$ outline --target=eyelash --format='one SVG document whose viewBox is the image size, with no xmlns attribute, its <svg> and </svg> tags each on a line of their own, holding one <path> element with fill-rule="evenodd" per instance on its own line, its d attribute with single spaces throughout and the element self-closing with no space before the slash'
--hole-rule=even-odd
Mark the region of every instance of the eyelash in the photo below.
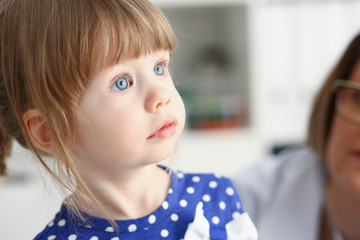
<svg viewBox="0 0 360 240">
<path fill-rule="evenodd" d="M 159 64 L 163 64 L 164 67 L 169 68 L 170 67 L 169 64 L 170 66 L 170 61 L 169 60 L 165 60 L 160 62 L 159 63 Z"/>
</svg>

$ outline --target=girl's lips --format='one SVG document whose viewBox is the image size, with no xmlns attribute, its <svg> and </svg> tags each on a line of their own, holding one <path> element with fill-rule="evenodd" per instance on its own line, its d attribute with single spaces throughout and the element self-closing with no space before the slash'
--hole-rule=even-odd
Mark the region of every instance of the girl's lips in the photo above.
<svg viewBox="0 0 360 240">
<path fill-rule="evenodd" d="M 162 139 L 163 138 L 167 138 L 172 136 L 176 133 L 177 119 L 175 118 L 169 118 L 160 124 L 160 126 L 146 139 L 153 139 L 158 138 Z"/>
</svg>

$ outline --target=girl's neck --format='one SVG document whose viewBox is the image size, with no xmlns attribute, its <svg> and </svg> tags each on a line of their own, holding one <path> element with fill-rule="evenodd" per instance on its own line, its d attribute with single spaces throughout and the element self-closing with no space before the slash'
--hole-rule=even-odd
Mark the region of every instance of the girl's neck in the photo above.
<svg viewBox="0 0 360 240">
<path fill-rule="evenodd" d="M 118 179 L 112 181 L 107 178 L 105 179 L 91 179 L 91 182 L 87 181 L 89 187 L 96 197 L 106 209 L 113 219 L 118 220 L 123 220 L 139 218 L 147 215 L 154 211 L 161 206 L 162 202 L 166 199 L 170 185 L 170 176 L 168 172 L 161 168 L 155 165 L 151 165 L 134 170 L 132 175 L 127 178 Z M 84 205 L 79 194 L 75 194 L 75 200 L 80 200 L 82 208 L 80 210 L 90 215 L 103 218 L 106 217 L 98 208 L 94 207 L 93 203 L 89 202 Z"/>
<path fill-rule="evenodd" d="M 348 193 L 340 186 L 336 182 L 330 181 L 327 188 L 327 198 L 326 207 L 330 225 L 332 230 L 339 231 L 341 235 L 344 240 L 351 240 L 360 239 L 360 230 L 359 226 L 360 218 L 360 206 L 359 201 Z"/>
</svg>

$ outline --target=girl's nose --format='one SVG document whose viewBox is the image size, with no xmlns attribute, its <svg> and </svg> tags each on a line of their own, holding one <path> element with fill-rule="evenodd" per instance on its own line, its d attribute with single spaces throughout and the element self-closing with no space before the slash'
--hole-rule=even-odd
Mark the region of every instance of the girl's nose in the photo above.
<svg viewBox="0 0 360 240">
<path fill-rule="evenodd" d="M 147 96 L 145 100 L 145 109 L 149 112 L 151 113 L 155 113 L 158 109 L 167 105 L 171 102 L 171 95 L 170 90 L 169 88 L 158 85 L 154 86 L 152 86 L 152 87 L 149 91 Z"/>
</svg>

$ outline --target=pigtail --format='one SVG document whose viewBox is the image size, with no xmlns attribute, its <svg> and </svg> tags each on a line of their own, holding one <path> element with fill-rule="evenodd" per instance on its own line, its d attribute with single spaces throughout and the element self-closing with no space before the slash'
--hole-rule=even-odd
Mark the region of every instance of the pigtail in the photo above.
<svg viewBox="0 0 360 240">
<path fill-rule="evenodd" d="M 1 72 L 0 79 L 0 176 L 5 176 L 6 174 L 6 168 L 5 159 L 10 155 L 11 151 L 12 139 L 6 129 L 4 121 L 5 121 L 4 116 L 6 110 L 5 110 L 8 106 L 7 95 L 4 82 L 2 68 L 0 68 Z M 0 12 L 3 5 L 4 5 L 3 2 L 0 5 Z M 1 11 L 1 20 L 2 18 L 3 13 Z"/>
<path fill-rule="evenodd" d="M 11 151 L 12 143 L 12 139 L 7 133 L 7 132 L 2 123 L 0 123 L 0 176 L 5 176 L 6 174 L 6 168 L 5 159 L 10 155 Z"/>
<path fill-rule="evenodd" d="M 12 143 L 14 138 L 19 141 L 22 146 L 26 145 L 21 129 L 19 127 L 18 121 L 12 108 L 7 89 L 6 84 L 4 71 L 5 59 L 4 54 L 7 50 L 4 43 L 3 34 L 3 29 L 5 10 L 9 4 L 9 0 L 1 0 L 0 3 L 0 47 L 1 45 L 0 52 L 1 59 L 0 72 L 0 177 L 6 175 L 6 166 L 5 161 L 8 156 L 10 156 L 12 148 Z"/>
<path fill-rule="evenodd" d="M 10 105 L 7 95 L 3 78 L 1 76 L 0 79 L 0 176 L 5 176 L 6 174 L 6 168 L 5 159 L 11 154 L 12 142 L 12 138 L 9 133 L 7 129 L 5 121 L 6 121 L 10 120 L 6 116 L 7 112 L 8 113 L 7 109 L 9 109 Z"/>
<path fill-rule="evenodd" d="M 6 110 L 10 107 L 5 87 L 4 81 L 2 77 L 0 77 L 0 176 L 2 176 L 6 175 L 6 167 L 5 160 L 11 153 L 12 142 L 12 138 L 9 133 L 6 127 L 5 121 L 8 121 L 7 117 L 5 117 L 8 111 Z"/>
</svg>

